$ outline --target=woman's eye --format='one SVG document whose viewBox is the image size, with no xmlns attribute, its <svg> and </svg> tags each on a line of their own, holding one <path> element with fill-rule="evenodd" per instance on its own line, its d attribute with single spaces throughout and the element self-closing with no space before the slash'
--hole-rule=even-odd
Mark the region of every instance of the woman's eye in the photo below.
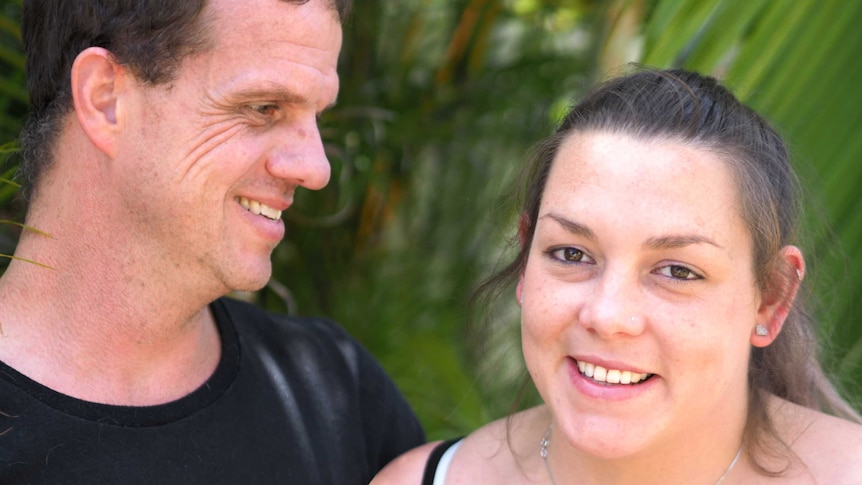
<svg viewBox="0 0 862 485">
<path fill-rule="evenodd" d="M 685 266 L 677 265 L 669 265 L 661 268 L 660 267 L 658 272 L 663 275 L 674 279 L 683 280 L 693 280 L 702 279 L 702 277 Z"/>
<path fill-rule="evenodd" d="M 586 253 L 579 249 L 572 247 L 566 247 L 550 251 L 552 257 L 558 260 L 568 262 L 591 262 L 592 260 Z"/>
</svg>

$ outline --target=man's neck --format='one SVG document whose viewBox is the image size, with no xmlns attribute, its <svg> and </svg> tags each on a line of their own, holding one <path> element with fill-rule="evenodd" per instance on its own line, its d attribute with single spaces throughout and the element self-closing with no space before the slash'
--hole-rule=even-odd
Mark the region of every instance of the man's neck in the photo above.
<svg viewBox="0 0 862 485">
<path fill-rule="evenodd" d="M 0 280 L 0 359 L 29 377 L 61 393 L 96 402 L 135 405 L 154 404 L 173 400 L 195 389 L 211 375 L 220 357 L 220 338 L 207 304 L 229 291 L 223 284 L 188 266 L 193 259 L 172 260 L 162 253 L 162 235 L 145 233 L 139 220 L 135 226 L 117 191 L 116 175 L 128 161 L 111 158 L 94 146 L 71 114 L 57 143 L 56 160 L 42 174 L 27 215 L 26 223 L 50 235 L 24 231 L 16 249 L 16 256 L 44 264 L 51 269 L 19 260 L 12 261 Z"/>
<path fill-rule="evenodd" d="M 197 388 L 214 371 L 220 356 L 220 341 L 213 317 L 206 305 L 208 300 L 171 287 L 169 283 L 139 275 L 136 268 L 124 268 L 123 255 L 117 255 L 117 249 L 97 243 L 84 250 L 75 235 L 71 241 L 25 233 L 15 254 L 49 265 L 52 269 L 14 260 L 0 280 L 0 359 L 29 377 L 57 391 L 80 399 L 111 404 L 138 405 L 158 404 L 179 398 Z"/>
</svg>

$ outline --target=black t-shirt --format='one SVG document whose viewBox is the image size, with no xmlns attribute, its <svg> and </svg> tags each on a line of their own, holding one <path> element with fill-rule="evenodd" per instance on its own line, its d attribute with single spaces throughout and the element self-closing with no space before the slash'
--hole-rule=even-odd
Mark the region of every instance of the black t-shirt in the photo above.
<svg viewBox="0 0 862 485">
<path fill-rule="evenodd" d="M 367 351 L 335 324 L 321 319 L 299 319 L 273 315 L 240 301 L 221 299 L 212 304 L 222 341 L 222 358 L 214 374 L 196 391 L 174 402 L 146 407 L 110 406 L 83 401 L 52 391 L 0 362 L 0 484 L 303 484 L 366 485 L 377 471 L 397 455 L 425 441 L 421 427 L 398 390 Z"/>
</svg>

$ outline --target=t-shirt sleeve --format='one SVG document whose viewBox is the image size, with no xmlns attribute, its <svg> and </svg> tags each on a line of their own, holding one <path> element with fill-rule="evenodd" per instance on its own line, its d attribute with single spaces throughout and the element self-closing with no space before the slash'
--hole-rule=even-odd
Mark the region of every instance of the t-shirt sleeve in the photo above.
<svg viewBox="0 0 862 485">
<path fill-rule="evenodd" d="M 371 354 L 342 328 L 334 323 L 326 320 L 314 319 L 328 333 L 334 338 L 341 352 L 350 365 L 358 386 L 360 413 L 365 440 L 368 463 L 375 473 L 399 455 L 415 447 L 425 443 L 425 435 L 420 423 L 399 389 Z"/>
<path fill-rule="evenodd" d="M 425 442 L 425 435 L 419 422 L 406 400 L 391 379 L 365 349 L 360 346 L 358 352 L 361 362 L 360 389 L 364 420 L 363 427 L 369 437 L 368 442 L 369 462 L 374 463 L 379 470 L 399 455 Z"/>
</svg>

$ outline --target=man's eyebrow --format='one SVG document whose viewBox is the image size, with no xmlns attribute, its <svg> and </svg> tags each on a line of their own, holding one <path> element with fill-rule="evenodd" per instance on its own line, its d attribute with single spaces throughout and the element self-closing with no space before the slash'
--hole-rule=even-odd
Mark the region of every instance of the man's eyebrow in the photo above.
<svg viewBox="0 0 862 485">
<path fill-rule="evenodd" d="M 306 98 L 285 87 L 277 86 L 270 88 L 256 88 L 239 91 L 230 95 L 229 98 L 232 102 L 238 103 L 252 101 L 278 101 L 293 104 L 302 104 L 307 102 Z M 327 111 L 336 105 L 336 101 L 333 101 L 322 109 L 320 113 Z"/>
<path fill-rule="evenodd" d="M 696 234 L 682 234 L 678 235 L 673 235 L 650 238 L 644 243 L 644 247 L 655 250 L 672 249 L 693 245 L 702 244 L 708 244 L 723 249 L 723 247 L 708 237 Z"/>
<path fill-rule="evenodd" d="M 547 218 L 554 220 L 566 230 L 572 234 L 581 236 L 591 240 L 596 240 L 595 235 L 591 229 L 584 225 L 570 220 L 554 213 L 548 213 L 538 218 L 541 220 Z"/>
<path fill-rule="evenodd" d="M 261 100 L 283 101 L 291 103 L 301 103 L 305 101 L 305 98 L 286 88 L 256 88 L 252 89 L 242 90 L 234 93 L 229 96 L 230 99 L 236 101 Z"/>
</svg>

